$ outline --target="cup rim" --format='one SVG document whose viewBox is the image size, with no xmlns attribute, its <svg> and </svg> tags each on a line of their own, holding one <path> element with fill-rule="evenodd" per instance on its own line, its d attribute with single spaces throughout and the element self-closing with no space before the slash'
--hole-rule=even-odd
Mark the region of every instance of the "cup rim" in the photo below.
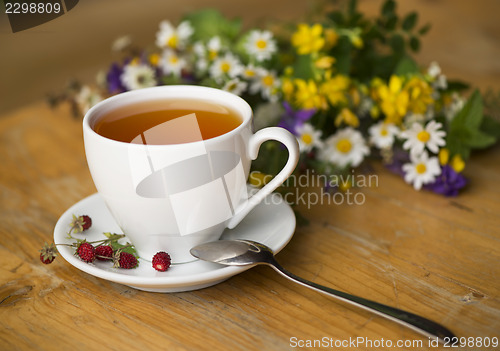
<svg viewBox="0 0 500 351">
<path fill-rule="evenodd" d="M 238 126 L 230 131 L 218 136 L 212 138 L 196 141 L 183 143 L 169 144 L 148 144 L 147 146 L 153 148 L 175 147 L 193 145 L 200 143 L 208 144 L 215 143 L 238 134 L 252 121 L 253 113 L 249 104 L 241 97 L 232 93 L 219 89 L 210 87 L 194 85 L 165 85 L 163 86 L 157 86 L 128 91 L 111 96 L 99 102 L 88 110 L 85 114 L 82 122 L 84 131 L 102 140 L 118 145 L 125 145 L 128 147 L 144 147 L 144 144 L 136 144 L 117 140 L 102 136 L 93 129 L 90 124 L 94 115 L 110 104 L 116 103 L 120 101 L 124 101 L 135 96 L 152 94 L 149 98 L 145 98 L 143 101 L 151 100 L 152 101 L 162 99 L 162 97 L 154 95 L 163 91 L 167 93 L 166 99 L 174 99 L 179 97 L 180 93 L 185 93 L 188 91 L 194 91 L 195 99 L 200 99 L 212 102 L 209 98 L 204 98 L 201 93 L 206 93 L 212 96 L 220 96 L 219 104 L 221 100 L 234 100 L 236 103 L 225 105 L 237 111 L 243 119 L 242 123 Z M 190 98 L 187 95 L 180 98 Z M 239 103 L 239 108 L 234 106 Z M 197 95 L 196 91 L 200 92 Z"/>
</svg>

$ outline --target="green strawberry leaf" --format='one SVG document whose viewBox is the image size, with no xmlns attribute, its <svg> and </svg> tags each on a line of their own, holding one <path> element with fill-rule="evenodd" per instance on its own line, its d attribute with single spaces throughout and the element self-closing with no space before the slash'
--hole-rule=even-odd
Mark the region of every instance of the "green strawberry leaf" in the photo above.
<svg viewBox="0 0 500 351">
<path fill-rule="evenodd" d="M 405 75 L 419 72 L 419 68 L 417 64 L 414 60 L 409 57 L 404 56 L 401 60 L 400 60 L 395 69 L 394 75 L 395 74 L 401 76 L 401 75 Z"/>
<path fill-rule="evenodd" d="M 122 252 L 126 252 L 131 254 L 138 258 L 139 257 L 135 248 L 131 243 L 121 244 L 117 242 L 114 242 L 110 244 L 114 252 L 118 251 L 119 250 Z"/>
<path fill-rule="evenodd" d="M 478 130 L 481 124 L 483 116 L 483 104 L 481 96 L 478 90 L 475 90 L 462 109 L 455 117 L 451 122 L 450 127 L 451 129 L 460 128 L 465 128 L 471 130 Z"/>
<path fill-rule="evenodd" d="M 500 122 L 487 115 L 484 115 L 481 126 L 481 130 L 486 133 L 494 137 L 498 140 L 500 137 Z"/>
<path fill-rule="evenodd" d="M 214 9 L 207 9 L 191 13 L 185 16 L 184 19 L 189 21 L 194 30 L 193 37 L 194 41 L 200 40 L 203 41 L 207 41 L 213 37 L 218 36 L 223 40 L 226 38 L 232 41 L 238 35 L 241 29 L 241 19 L 230 20 L 225 17 L 218 11 Z"/>
<path fill-rule="evenodd" d="M 496 142 L 496 138 L 493 136 L 479 130 L 470 133 L 470 136 L 467 141 L 468 146 L 469 146 L 474 149 L 480 149 L 488 147 L 492 145 Z"/>
</svg>

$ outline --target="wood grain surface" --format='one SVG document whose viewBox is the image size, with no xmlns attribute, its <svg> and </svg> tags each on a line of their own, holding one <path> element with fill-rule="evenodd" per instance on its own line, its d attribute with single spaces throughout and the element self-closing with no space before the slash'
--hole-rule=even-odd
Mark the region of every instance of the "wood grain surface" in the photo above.
<svg viewBox="0 0 500 351">
<path fill-rule="evenodd" d="M 91 276 L 78 270 L 59 257 L 50 265 L 41 265 L 38 251 L 45 241 L 52 241 L 54 225 L 62 213 L 77 201 L 95 192 L 85 159 L 80 120 L 72 118 L 66 108 L 49 109 L 42 100 L 12 109 L 0 118 L 0 350 L 295 350 L 294 341 L 365 339 L 369 342 L 406 340 L 423 343 L 408 347 L 305 347 L 301 349 L 360 350 L 437 350 L 450 348 L 429 347 L 427 339 L 394 323 L 334 300 L 286 280 L 267 267 L 256 267 L 213 287 L 191 292 L 160 294 L 140 291 Z M 465 171 L 470 183 L 457 198 L 447 198 L 424 191 L 418 192 L 378 164 L 373 164 L 378 183 L 358 190 L 364 198 L 363 205 L 329 204 L 325 198 L 321 204 L 299 206 L 298 211 L 309 221 L 308 225 L 298 227 L 292 241 L 277 257 L 283 266 L 298 275 L 315 282 L 419 314 L 447 326 L 460 337 L 500 337 L 500 146 L 474 154 Z M 463 78 L 480 87 L 500 87 L 498 80 L 498 58 L 476 47 L 476 52 L 463 51 L 469 58 L 457 56 L 451 61 L 458 71 L 477 57 L 481 58 L 482 66 Z M 450 32 L 463 30 L 469 37 L 452 45 L 476 46 L 478 41 L 500 37 L 498 27 L 485 39 L 482 19 L 492 17 L 488 10 L 477 8 L 474 1 L 469 8 L 470 18 L 449 28 Z M 448 2 L 414 1 L 426 14 Z M 495 350 L 491 347 L 468 347 L 463 350 Z M 319 189 L 312 187 L 301 190 L 308 194 L 318 193 Z M 449 11 L 464 11 L 464 1 Z"/>
</svg>

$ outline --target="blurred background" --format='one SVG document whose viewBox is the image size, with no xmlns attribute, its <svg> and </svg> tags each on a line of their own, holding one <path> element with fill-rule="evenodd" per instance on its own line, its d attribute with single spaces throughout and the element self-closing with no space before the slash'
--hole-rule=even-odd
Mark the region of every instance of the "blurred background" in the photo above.
<svg viewBox="0 0 500 351">
<path fill-rule="evenodd" d="M 216 8 L 227 16 L 241 18 L 245 27 L 254 26 L 264 26 L 270 21 L 299 21 L 316 8 L 320 2 L 312 0 L 211 0 L 185 0 L 181 2 L 172 0 L 81 0 L 74 9 L 54 20 L 33 28 L 12 34 L 7 16 L 3 8 L 0 17 L 0 115 L 42 99 L 49 93 L 58 92 L 73 78 L 85 83 L 93 83 L 98 71 L 106 68 L 120 56 L 111 50 L 112 41 L 123 35 L 130 35 L 136 45 L 147 48 L 154 45 L 155 35 L 160 21 L 166 19 L 176 24 L 183 14 L 202 8 Z M 432 23 L 430 33 L 423 37 L 422 48 L 416 58 L 420 65 L 427 65 L 432 61 L 437 61 L 447 77 L 466 81 L 484 91 L 488 89 L 500 90 L 500 0 L 398 0 L 398 11 L 401 15 L 416 9 L 419 14 L 419 24 Z M 359 9 L 371 17 L 379 12 L 383 0 L 359 0 Z"/>
</svg>

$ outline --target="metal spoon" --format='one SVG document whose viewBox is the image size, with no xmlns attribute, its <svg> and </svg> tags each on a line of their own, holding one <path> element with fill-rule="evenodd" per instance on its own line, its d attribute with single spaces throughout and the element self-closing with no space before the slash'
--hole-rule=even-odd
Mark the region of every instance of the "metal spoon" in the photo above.
<svg viewBox="0 0 500 351">
<path fill-rule="evenodd" d="M 295 282 L 312 289 L 369 311 L 400 324 L 428 337 L 437 338 L 440 343 L 450 342 L 455 336 L 451 331 L 437 323 L 417 315 L 343 292 L 339 291 L 320 285 L 297 276 L 287 271 L 276 261 L 273 251 L 268 247 L 260 243 L 248 240 L 221 240 L 198 245 L 190 250 L 191 254 L 195 257 L 203 260 L 228 265 L 234 265 L 238 266 L 247 265 L 266 264 L 270 266 L 283 276 Z"/>
</svg>

